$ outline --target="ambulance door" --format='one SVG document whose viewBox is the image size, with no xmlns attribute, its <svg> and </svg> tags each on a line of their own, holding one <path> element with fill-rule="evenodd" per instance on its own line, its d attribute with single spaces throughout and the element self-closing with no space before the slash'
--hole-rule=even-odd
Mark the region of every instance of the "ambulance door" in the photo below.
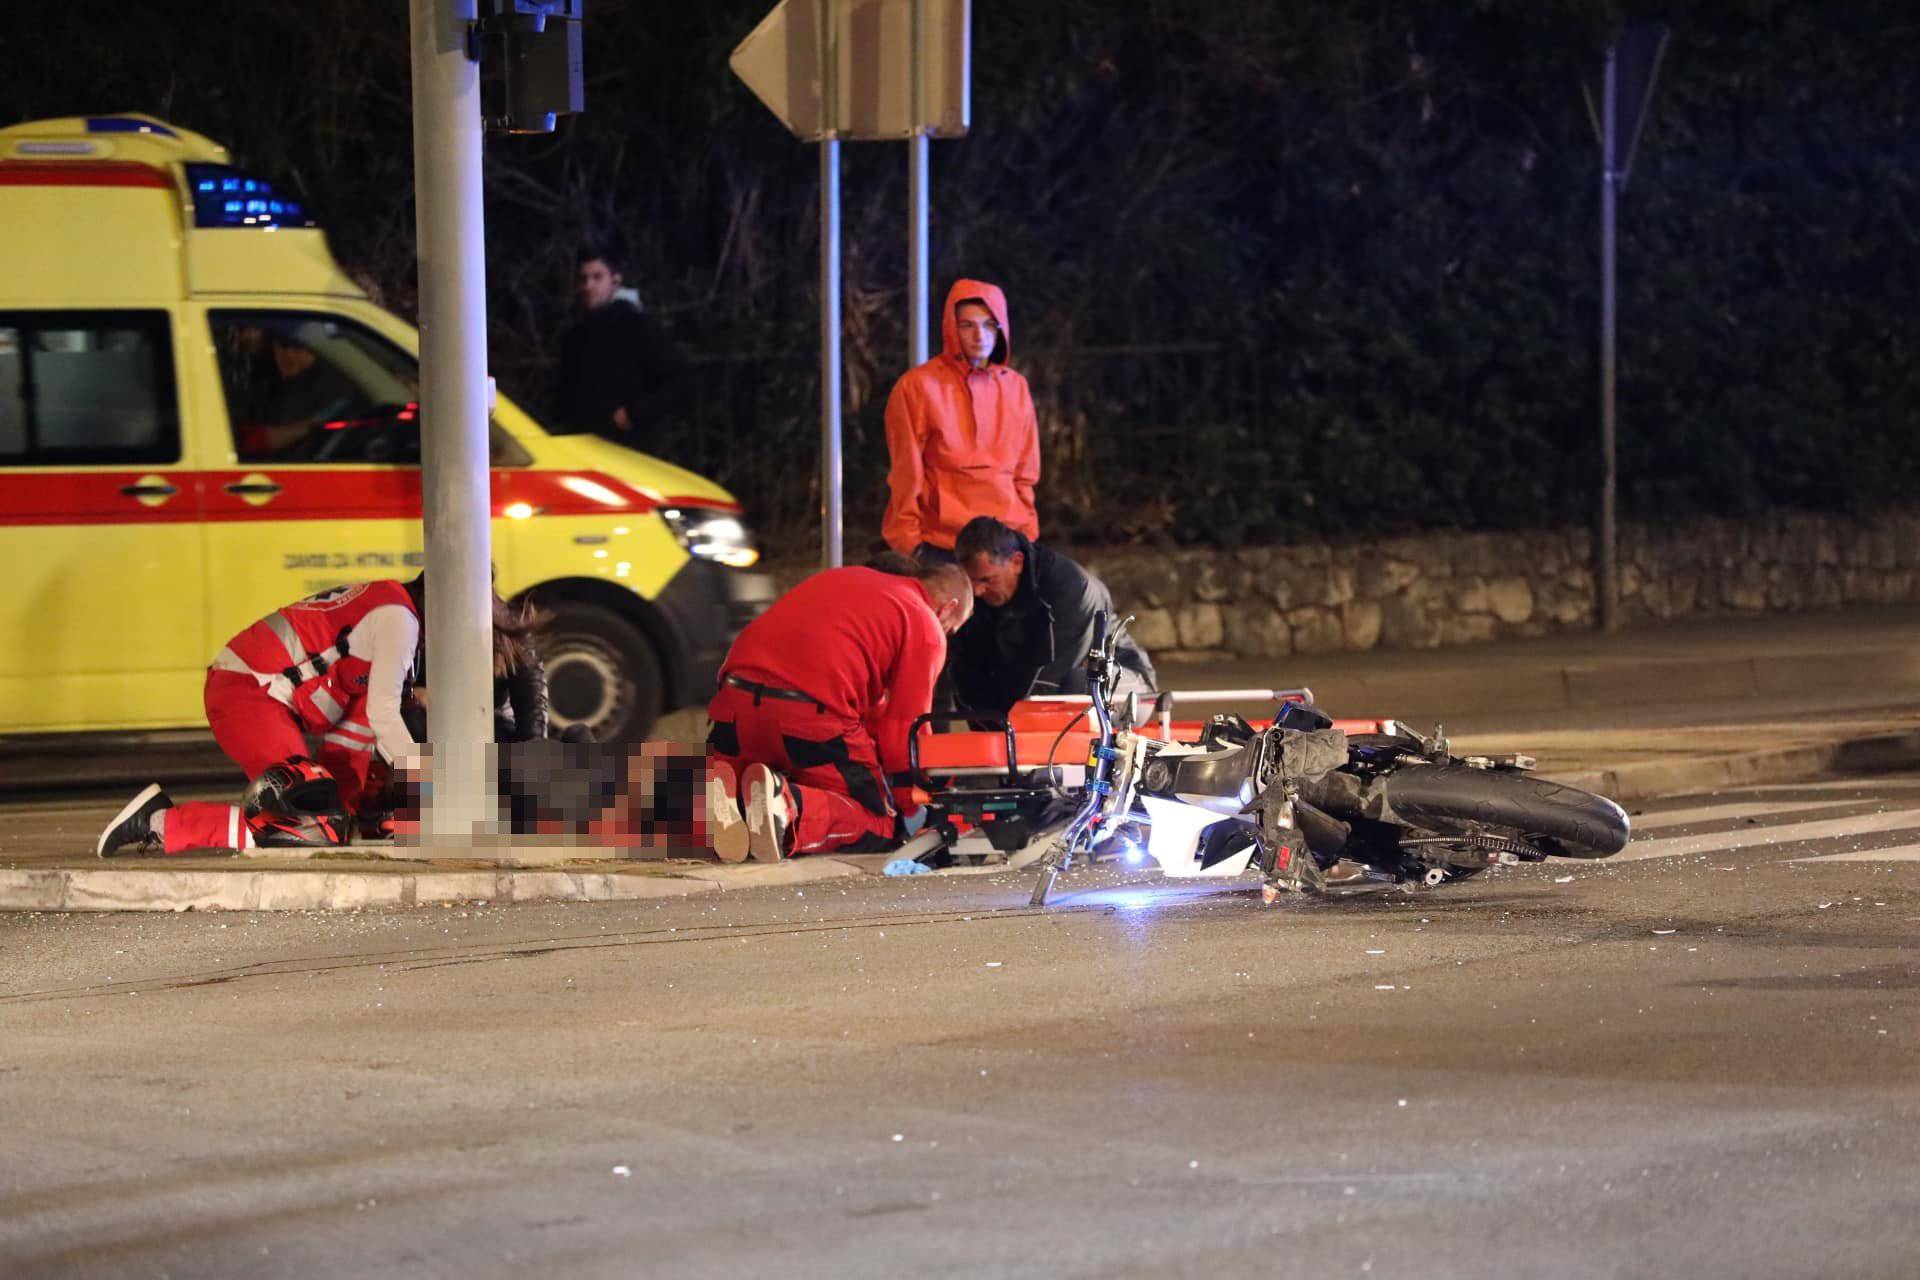
<svg viewBox="0 0 1920 1280">
<path fill-rule="evenodd" d="M 0 732 L 112 730 L 201 724 L 203 674 L 211 656 L 204 628 L 204 562 L 196 475 L 183 448 L 181 388 L 184 384 L 170 310 L 150 309 L 0 310 L 0 552 L 5 564 L 5 590 L 0 592 Z"/>
<path fill-rule="evenodd" d="M 353 322 L 312 310 L 207 308 L 202 314 L 220 372 L 230 453 L 207 480 L 210 633 L 223 640 L 288 602 L 346 582 L 413 576 L 421 562 L 416 375 L 411 361 Z"/>
<path fill-rule="evenodd" d="M 227 637 L 288 602 L 346 582 L 412 577 L 423 566 L 417 364 L 412 355 L 352 318 L 324 311 L 263 307 L 203 309 L 203 319 L 219 364 L 231 451 L 228 463 L 208 480 L 209 627 L 214 637 Z"/>
</svg>

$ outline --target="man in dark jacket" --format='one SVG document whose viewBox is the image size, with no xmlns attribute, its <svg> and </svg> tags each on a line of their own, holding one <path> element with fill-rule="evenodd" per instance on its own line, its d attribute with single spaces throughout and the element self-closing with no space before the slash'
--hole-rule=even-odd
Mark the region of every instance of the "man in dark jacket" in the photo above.
<svg viewBox="0 0 1920 1280">
<path fill-rule="evenodd" d="M 589 245 L 578 253 L 575 290 L 584 314 L 562 337 L 555 397 L 558 433 L 592 433 L 634 449 L 654 451 L 660 448 L 660 426 L 682 397 L 687 360 L 661 323 L 640 308 L 637 294 L 627 288 L 609 249 Z"/>
<path fill-rule="evenodd" d="M 1015 702 L 1034 695 L 1089 693 L 1084 663 L 1093 642 L 1095 617 L 1113 610 L 1108 588 L 1065 555 L 1031 542 L 1025 535 L 990 516 L 978 516 L 963 526 L 954 545 L 958 561 L 973 585 L 976 607 L 972 619 L 951 638 L 949 670 L 961 708 L 978 715 L 1003 717 Z M 1118 643 L 1118 694 L 1153 690 L 1156 676 L 1147 654 L 1124 634 Z"/>
</svg>

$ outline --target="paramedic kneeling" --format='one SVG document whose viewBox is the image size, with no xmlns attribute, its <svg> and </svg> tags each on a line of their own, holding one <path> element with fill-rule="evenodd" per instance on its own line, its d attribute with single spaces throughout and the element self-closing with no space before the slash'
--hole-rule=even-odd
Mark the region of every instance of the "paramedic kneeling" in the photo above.
<svg viewBox="0 0 1920 1280">
<path fill-rule="evenodd" d="M 290 604 L 240 632 L 222 649 L 207 673 L 203 700 L 215 742 L 250 780 L 242 805 L 190 802 L 176 806 L 156 783 L 139 793 L 108 825 L 96 845 L 100 857 L 161 849 L 169 855 L 202 848 L 243 849 L 259 845 L 339 845 L 349 842 L 351 819 L 362 810 L 363 795 L 383 789 L 375 760 L 398 764 L 412 754 L 416 745 L 401 716 L 402 695 L 414 668 L 420 640 L 425 585 L 424 574 L 410 581 L 384 580 L 341 586 Z M 307 758 L 307 734 L 320 738 L 316 761 Z"/>
<path fill-rule="evenodd" d="M 812 852 L 887 848 L 925 817 L 919 809 L 900 814 L 894 796 L 913 806 L 906 775 L 908 737 L 914 721 L 930 709 L 934 684 L 946 657 L 946 637 L 970 617 L 973 596 L 965 575 L 954 565 L 914 566 L 897 574 L 859 566 L 822 571 L 800 583 L 742 631 L 722 667 L 719 690 L 710 705 L 708 819 L 713 847 L 723 860 L 774 859 Z M 890 793 L 890 775 L 902 785 Z"/>
</svg>

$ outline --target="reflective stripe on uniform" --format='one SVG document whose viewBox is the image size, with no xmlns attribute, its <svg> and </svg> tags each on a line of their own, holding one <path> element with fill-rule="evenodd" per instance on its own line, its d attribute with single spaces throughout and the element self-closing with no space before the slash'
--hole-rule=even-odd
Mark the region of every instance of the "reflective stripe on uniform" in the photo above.
<svg viewBox="0 0 1920 1280">
<path fill-rule="evenodd" d="M 236 807 L 230 807 L 228 817 L 228 828 L 227 847 L 235 849 L 241 849 L 239 831 L 240 810 Z"/>
<path fill-rule="evenodd" d="M 343 747 L 350 751 L 357 753 L 371 753 L 374 744 L 370 741 L 363 741 L 337 732 L 325 735 L 321 741 Z"/>
<path fill-rule="evenodd" d="M 270 615 L 264 620 L 269 629 L 282 644 L 289 656 L 289 666 L 300 666 L 308 662 L 309 655 L 292 624 L 283 614 L 277 612 Z"/>
<path fill-rule="evenodd" d="M 346 710 L 325 685 L 316 685 L 311 691 L 310 696 L 315 707 L 331 722 L 336 724 L 345 716 Z"/>
<path fill-rule="evenodd" d="M 248 675 L 254 678 L 271 698 L 292 709 L 295 686 L 282 672 L 264 673 L 253 669 L 229 647 L 224 647 L 216 657 L 209 669 Z"/>
</svg>

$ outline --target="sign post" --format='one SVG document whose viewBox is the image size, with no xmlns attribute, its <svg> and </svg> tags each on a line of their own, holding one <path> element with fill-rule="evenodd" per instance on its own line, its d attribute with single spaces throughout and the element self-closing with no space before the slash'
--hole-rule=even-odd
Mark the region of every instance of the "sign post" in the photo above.
<svg viewBox="0 0 1920 1280">
<path fill-rule="evenodd" d="M 1600 395 L 1601 488 L 1596 556 L 1599 622 L 1604 631 L 1615 631 L 1620 626 L 1617 515 L 1616 331 L 1617 327 L 1617 197 L 1626 185 L 1668 39 L 1665 25 L 1641 24 L 1625 29 L 1606 51 L 1598 108 L 1589 89 L 1587 101 L 1601 148 L 1600 268 L 1601 272 Z M 1628 118 L 1622 123 L 1623 97 Z"/>
<path fill-rule="evenodd" d="M 821 468 L 822 568 L 838 568 L 843 562 L 843 490 L 841 389 L 843 384 L 841 266 L 840 162 L 836 81 L 839 73 L 835 3 L 819 4 L 821 97 L 820 210 L 822 455 Z"/>
<path fill-rule="evenodd" d="M 798 139 L 821 143 L 822 504 L 822 567 L 836 567 L 842 560 L 841 363 L 839 144 L 842 140 L 907 140 L 909 144 L 909 356 L 915 364 L 925 360 L 928 346 L 927 138 L 964 136 L 969 124 L 970 0 L 781 0 L 729 57 L 732 70 Z"/>
<path fill-rule="evenodd" d="M 926 127 L 916 127 L 908 142 L 908 226 L 909 254 L 908 291 L 909 368 L 917 366 L 929 359 L 929 213 L 930 141 Z M 910 100 L 915 121 L 925 120 L 925 0 L 911 0 Z"/>
</svg>

